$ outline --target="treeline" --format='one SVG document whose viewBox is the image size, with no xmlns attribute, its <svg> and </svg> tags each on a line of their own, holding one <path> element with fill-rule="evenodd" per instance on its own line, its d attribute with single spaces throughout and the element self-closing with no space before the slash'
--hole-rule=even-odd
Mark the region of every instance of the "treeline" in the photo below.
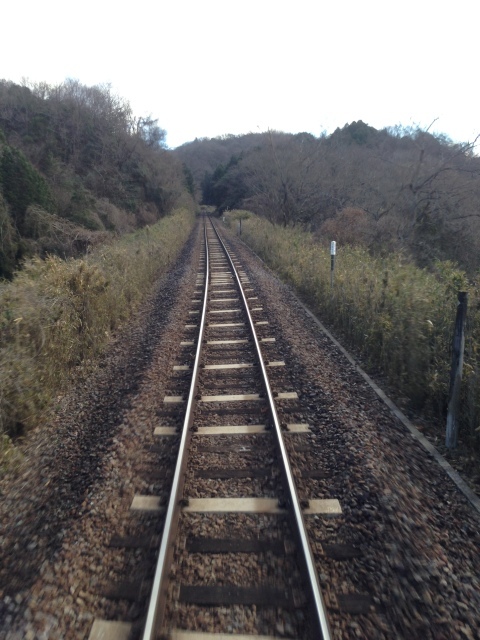
<svg viewBox="0 0 480 640">
<path fill-rule="evenodd" d="M 419 129 L 394 128 L 378 130 L 358 120 L 330 134 L 317 137 L 304 133 L 295 135 L 272 131 L 262 134 L 196 140 L 177 149 L 176 154 L 191 170 L 204 203 L 215 206 L 221 211 L 237 208 L 249 209 L 275 223 L 285 226 L 299 226 L 315 233 L 318 238 L 363 246 L 376 255 L 399 251 L 412 258 L 421 266 L 431 266 L 439 259 L 453 260 L 472 273 L 480 267 L 480 210 L 480 158 L 474 154 L 475 143 L 455 144 L 445 137 L 432 135 Z"/>
<path fill-rule="evenodd" d="M 57 254 L 63 257 L 80 255 L 93 245 L 103 242 L 113 235 L 122 234 L 155 222 L 173 210 L 193 189 L 191 178 L 178 159 L 165 145 L 165 131 L 150 117 L 135 117 L 128 102 L 112 93 L 108 86 L 88 87 L 73 79 L 56 86 L 50 86 L 44 83 L 27 86 L 22 86 L 0 79 L 0 277 L 10 277 L 24 258 L 33 255 Z"/>
</svg>

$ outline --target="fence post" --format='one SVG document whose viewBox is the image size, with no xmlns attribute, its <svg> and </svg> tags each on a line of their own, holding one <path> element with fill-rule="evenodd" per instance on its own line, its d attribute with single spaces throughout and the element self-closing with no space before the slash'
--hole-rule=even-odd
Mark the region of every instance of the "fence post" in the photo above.
<svg viewBox="0 0 480 640">
<path fill-rule="evenodd" d="M 465 338 L 464 334 L 467 311 L 468 297 L 468 292 L 460 291 L 458 294 L 458 301 L 453 342 L 452 364 L 450 376 L 450 390 L 446 430 L 446 447 L 451 450 L 457 446 L 459 424 L 458 423 L 458 417 L 463 364 Z"/>
</svg>

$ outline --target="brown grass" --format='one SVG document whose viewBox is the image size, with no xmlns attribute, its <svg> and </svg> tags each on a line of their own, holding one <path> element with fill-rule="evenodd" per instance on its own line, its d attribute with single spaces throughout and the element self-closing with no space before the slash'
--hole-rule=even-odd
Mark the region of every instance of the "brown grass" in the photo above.
<svg viewBox="0 0 480 640">
<path fill-rule="evenodd" d="M 57 257 L 30 260 L 11 282 L 0 284 L 0 427 L 1 449 L 5 455 L 10 455 L 9 439 L 38 424 L 44 412 L 51 406 L 52 400 L 69 381 L 77 366 L 97 357 L 108 342 L 113 331 L 128 319 L 152 286 L 159 274 L 166 271 L 178 255 L 192 228 L 194 220 L 191 210 L 183 209 L 163 219 L 155 225 L 125 236 L 116 243 L 98 248 L 83 259 L 62 260 Z"/>
<path fill-rule="evenodd" d="M 283 229 L 253 215 L 243 222 L 242 237 L 285 281 L 289 282 L 327 324 L 373 368 L 382 371 L 401 396 L 408 397 L 411 409 L 426 411 L 444 423 L 448 395 L 452 340 L 458 290 L 469 290 L 469 302 L 462 397 L 461 440 L 471 448 L 480 449 L 480 291 L 478 283 L 468 281 L 465 273 L 450 262 L 437 263 L 433 272 L 418 268 L 398 253 L 375 258 L 365 249 L 339 243 L 333 289 L 331 285 L 329 238 L 324 238 L 321 243 L 310 234 L 291 228 Z M 226 215 L 236 220 L 237 214 L 232 212 Z"/>
</svg>

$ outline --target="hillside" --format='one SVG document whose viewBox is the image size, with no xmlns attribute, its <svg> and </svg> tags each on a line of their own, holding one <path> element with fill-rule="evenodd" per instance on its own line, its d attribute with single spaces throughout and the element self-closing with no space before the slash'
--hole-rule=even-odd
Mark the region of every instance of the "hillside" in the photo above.
<svg viewBox="0 0 480 640">
<path fill-rule="evenodd" d="M 81 255 L 92 246 L 155 221 L 169 213 L 183 197 L 195 196 L 220 210 L 247 208 L 277 224 L 301 227 L 316 233 L 322 243 L 334 238 L 339 242 L 364 246 L 377 255 L 399 250 L 422 266 L 430 266 L 438 260 L 453 260 L 472 274 L 480 267 L 480 229 L 477 205 L 480 198 L 480 158 L 474 154 L 475 143 L 458 144 L 421 130 L 400 128 L 377 130 L 358 120 L 329 135 L 291 134 L 274 131 L 208 139 L 196 139 L 172 151 L 165 147 L 165 133 L 151 117 L 135 118 L 127 101 L 112 94 L 108 86 L 88 87 L 70 79 L 58 86 L 39 85 L 21 86 L 4 80 L 0 82 L 0 277 L 10 277 L 25 257 L 53 253 L 64 257 Z"/>
<path fill-rule="evenodd" d="M 0 79 L 0 277 L 10 277 L 25 257 L 53 253 L 63 256 L 80 255 L 91 246 L 156 221 L 172 211 L 182 197 L 188 196 L 185 173 L 181 163 L 165 146 L 165 133 L 154 119 L 134 117 L 128 102 L 112 94 L 108 86 L 88 87 L 70 79 L 58 86 L 38 85 L 22 86 Z"/>
<path fill-rule="evenodd" d="M 220 211 L 236 208 L 249 209 L 275 223 L 285 226 L 300 226 L 317 233 L 321 241 L 335 239 L 340 242 L 364 246 L 377 255 L 399 250 L 422 266 L 430 266 L 437 260 L 453 260 L 473 274 L 480 266 L 480 232 L 478 203 L 480 199 L 480 158 L 474 154 L 475 143 L 455 144 L 445 137 L 434 136 L 419 129 L 375 129 L 358 120 L 327 136 L 315 137 L 307 133 L 293 135 L 272 131 L 262 134 L 196 140 L 174 151 L 192 172 L 204 203 L 216 206 Z"/>
</svg>

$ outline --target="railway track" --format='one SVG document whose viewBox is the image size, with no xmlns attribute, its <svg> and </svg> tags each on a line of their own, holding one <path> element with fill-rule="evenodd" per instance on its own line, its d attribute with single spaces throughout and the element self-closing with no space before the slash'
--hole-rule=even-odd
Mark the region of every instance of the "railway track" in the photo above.
<svg viewBox="0 0 480 640">
<path fill-rule="evenodd" d="M 478 516 L 438 465 L 379 401 L 355 368 L 305 314 L 287 286 L 281 285 L 235 237 L 225 240 L 239 274 L 240 288 L 211 232 L 210 276 L 206 278 L 206 252 L 200 260 L 200 224 L 178 263 L 117 342 L 92 379 L 83 381 L 68 397 L 55 423 L 36 434 L 18 476 L 2 484 L 1 533 L 0 639 L 103 640 L 141 640 L 150 631 L 154 637 L 181 640 L 251 640 L 319 638 L 323 635 L 295 518 L 277 436 L 280 431 L 296 485 L 299 503 L 334 640 L 418 638 L 476 638 L 479 618 Z M 185 433 L 187 455 L 175 498 L 170 499 L 179 447 Z M 269 409 L 269 392 L 262 379 L 262 361 L 269 378 L 278 424 Z M 252 317 L 262 355 L 256 353 L 248 315 Z M 200 328 L 207 281 L 208 295 L 202 338 Z M 179 510 L 172 510 L 173 529 L 166 524 L 170 501 Z M 192 390 L 195 356 L 201 346 L 201 356 Z M 194 413 L 187 418 L 190 395 Z M 323 514 L 329 504 L 337 513 Z M 244 294 L 249 310 L 241 309 Z M 316 501 L 337 498 L 334 504 Z"/>
<path fill-rule="evenodd" d="M 302 413 L 299 395 L 289 382 L 288 364 L 281 360 L 268 315 L 240 263 L 227 250 L 211 221 L 206 223 L 197 280 L 180 347 L 180 359 L 173 367 L 170 393 L 165 396 L 156 437 L 179 439 L 178 454 L 168 501 L 157 495 L 135 495 L 132 504 L 132 511 L 164 516 L 164 525 L 154 573 L 150 577 L 151 590 L 145 623 L 135 628 L 126 623 L 95 621 L 89 638 L 128 638 L 186 640 L 217 640 L 233 634 L 237 638 L 270 640 L 279 637 L 327 639 L 332 637 L 305 522 L 310 518 L 330 518 L 342 513 L 338 500 L 299 495 L 295 485 L 295 474 L 314 479 L 316 470 L 292 468 L 290 455 L 308 448 L 301 436 L 309 433 L 309 425 L 294 418 Z"/>
</svg>

